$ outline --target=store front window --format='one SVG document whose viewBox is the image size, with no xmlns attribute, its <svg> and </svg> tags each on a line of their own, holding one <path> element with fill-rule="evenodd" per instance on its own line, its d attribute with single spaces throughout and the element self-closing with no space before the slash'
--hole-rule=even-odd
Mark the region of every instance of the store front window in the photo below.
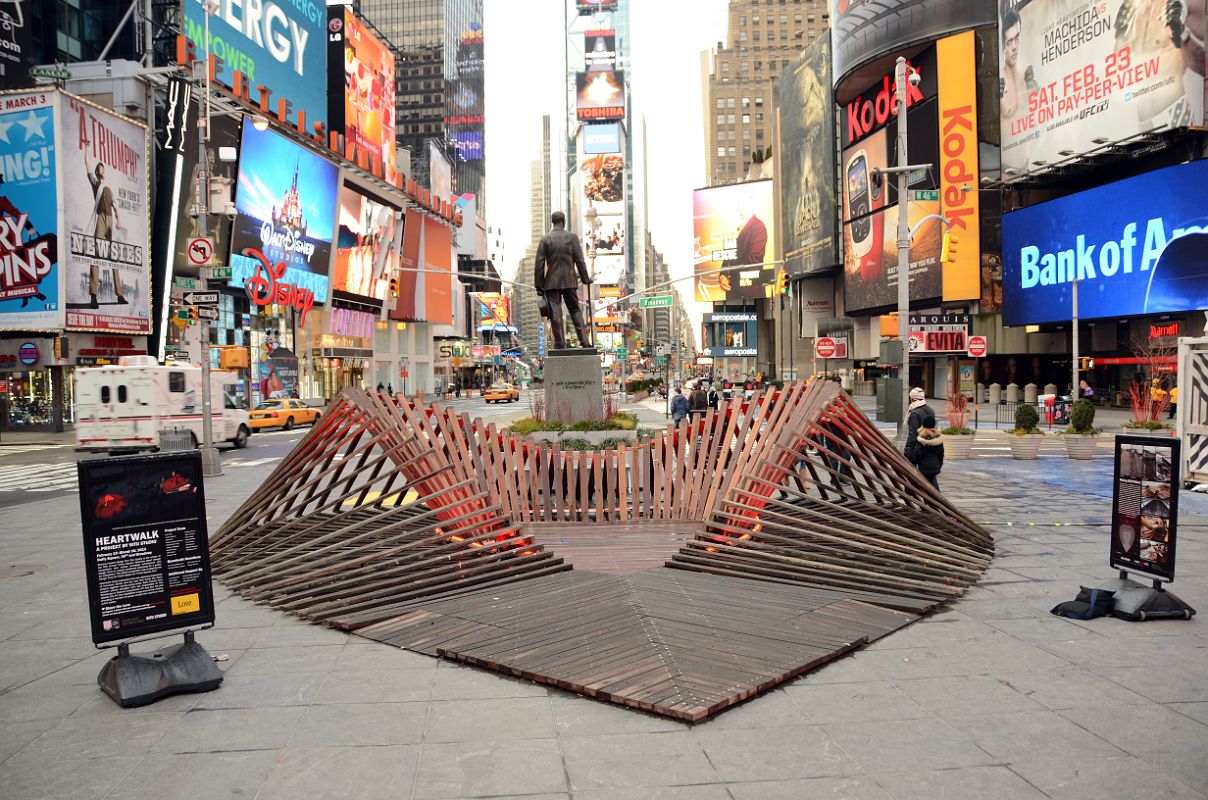
<svg viewBox="0 0 1208 800">
<path fill-rule="evenodd" d="M 48 367 L 43 369 L 23 372 L 0 372 L 0 384 L 5 388 L 0 393 L 0 411 L 4 412 L 0 419 L 7 430 L 47 430 L 55 428 L 54 403 L 56 388 L 62 392 L 62 405 L 60 410 L 61 424 L 66 425 L 73 422 L 74 406 L 72 391 L 71 368 Z"/>
</svg>

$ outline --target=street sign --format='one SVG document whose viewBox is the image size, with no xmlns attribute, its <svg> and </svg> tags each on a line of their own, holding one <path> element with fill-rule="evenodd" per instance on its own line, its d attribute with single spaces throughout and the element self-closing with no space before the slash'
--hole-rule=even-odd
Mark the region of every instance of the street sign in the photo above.
<svg viewBox="0 0 1208 800">
<path fill-rule="evenodd" d="M 910 199 L 913 201 L 939 201 L 939 190 L 912 190 L 910 193 Z"/>
<path fill-rule="evenodd" d="M 208 237 L 194 237 L 190 239 L 187 248 L 187 257 L 190 265 L 198 267 L 207 266 L 211 265 L 214 254 L 214 242 L 212 238 Z"/>
<path fill-rule="evenodd" d="M 817 339 L 815 345 L 815 354 L 817 358 L 828 359 L 835 357 L 837 349 L 837 344 L 833 338 L 823 336 Z"/>
<path fill-rule="evenodd" d="M 48 67 L 33 67 L 28 70 L 29 77 L 40 77 L 53 80 L 64 81 L 68 80 L 72 78 L 72 73 L 64 69 Z"/>
<path fill-rule="evenodd" d="M 671 347 L 668 345 L 660 345 L 656 353 L 660 356 L 669 356 L 671 352 Z"/>
<path fill-rule="evenodd" d="M 671 307 L 673 304 L 673 295 L 662 295 L 664 296 L 645 297 L 639 298 L 639 306 L 642 308 L 650 308 Z"/>
<path fill-rule="evenodd" d="M 664 356 L 661 355 L 656 357 L 656 366 L 660 367 L 664 366 L 665 360 Z"/>
<path fill-rule="evenodd" d="M 198 306 L 196 307 L 198 318 L 213 321 L 218 320 L 219 315 L 217 308 L 212 306 Z"/>
<path fill-rule="evenodd" d="M 985 336 L 970 336 L 967 340 L 967 351 L 969 356 L 977 358 L 985 357 L 987 350 L 987 342 Z"/>
<path fill-rule="evenodd" d="M 628 358 L 628 348 L 616 348 L 616 357 L 619 359 L 624 359 Z"/>
<path fill-rule="evenodd" d="M 218 292 L 189 292 L 184 295 L 183 299 L 186 304 L 193 305 L 217 305 L 219 297 Z"/>
<path fill-rule="evenodd" d="M 210 280 L 230 280 L 232 277 L 232 266 L 213 266 L 208 269 L 207 276 Z"/>
<path fill-rule="evenodd" d="M 173 283 L 174 287 L 187 290 L 196 290 L 201 288 L 199 283 L 196 279 L 189 277 L 177 276 L 173 278 Z"/>
</svg>

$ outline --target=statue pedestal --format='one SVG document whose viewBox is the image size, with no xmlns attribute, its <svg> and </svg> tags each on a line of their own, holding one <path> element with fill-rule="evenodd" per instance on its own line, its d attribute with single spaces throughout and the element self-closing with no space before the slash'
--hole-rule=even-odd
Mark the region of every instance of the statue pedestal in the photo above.
<svg viewBox="0 0 1208 800">
<path fill-rule="evenodd" d="M 598 351 L 593 348 L 566 349 L 551 349 L 545 357 L 543 370 L 546 418 L 569 424 L 584 420 L 598 420 L 603 418 L 602 373 Z"/>
</svg>

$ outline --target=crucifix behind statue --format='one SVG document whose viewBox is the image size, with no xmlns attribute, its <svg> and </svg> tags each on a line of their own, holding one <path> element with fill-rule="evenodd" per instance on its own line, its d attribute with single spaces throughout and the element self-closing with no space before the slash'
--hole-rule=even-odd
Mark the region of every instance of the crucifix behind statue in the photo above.
<svg viewBox="0 0 1208 800">
<path fill-rule="evenodd" d="M 563 302 L 570 314 L 581 347 L 590 347 L 591 344 L 578 295 L 580 284 L 589 286 L 592 282 L 578 237 L 565 229 L 565 216 L 561 211 L 551 214 L 552 228 L 541 240 L 536 251 L 534 285 L 544 301 L 541 305 L 542 314 L 549 317 L 555 350 L 566 348 L 563 314 Z"/>
</svg>

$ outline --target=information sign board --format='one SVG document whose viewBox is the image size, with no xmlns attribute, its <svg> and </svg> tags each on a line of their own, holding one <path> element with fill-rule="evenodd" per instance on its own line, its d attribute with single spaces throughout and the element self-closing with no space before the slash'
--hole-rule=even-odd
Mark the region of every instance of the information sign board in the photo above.
<svg viewBox="0 0 1208 800">
<path fill-rule="evenodd" d="M 205 504 L 200 452 L 190 451 L 82 460 L 77 466 L 92 639 L 97 646 L 180 629 L 212 625 L 215 619 L 211 584 Z"/>
<path fill-rule="evenodd" d="M 1117 435 L 1115 439 L 1115 461 L 1110 563 L 1113 567 L 1148 575 L 1158 580 L 1172 581 L 1175 573 L 1177 513 L 1179 491 L 1180 439 L 1170 437 Z"/>
</svg>

